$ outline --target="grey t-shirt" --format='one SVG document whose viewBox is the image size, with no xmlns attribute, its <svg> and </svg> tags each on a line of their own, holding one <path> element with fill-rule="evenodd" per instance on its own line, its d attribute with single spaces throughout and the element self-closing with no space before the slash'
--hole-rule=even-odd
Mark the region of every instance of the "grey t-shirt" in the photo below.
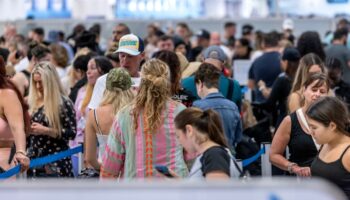
<svg viewBox="0 0 350 200">
<path fill-rule="evenodd" d="M 222 147 L 214 146 L 205 151 L 205 152 L 197 157 L 192 167 L 188 176 L 189 179 L 205 179 L 204 174 L 211 171 L 215 171 L 217 170 L 229 173 L 229 174 L 231 178 L 235 178 L 237 179 L 240 175 L 240 173 L 235 164 L 233 163 L 232 156 L 229 151 L 229 150 Z"/>
<path fill-rule="evenodd" d="M 332 45 L 328 47 L 325 49 L 326 55 L 327 57 L 331 57 L 339 59 L 340 63 L 341 62 L 343 74 L 342 79 L 346 82 L 350 84 L 350 67 L 348 64 L 350 60 L 350 50 L 344 45 L 333 45 L 332 43 Z"/>
</svg>

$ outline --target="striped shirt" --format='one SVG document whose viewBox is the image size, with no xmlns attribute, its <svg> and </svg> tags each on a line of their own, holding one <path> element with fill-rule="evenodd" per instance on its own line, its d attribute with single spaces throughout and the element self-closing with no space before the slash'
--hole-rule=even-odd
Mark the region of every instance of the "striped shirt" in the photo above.
<svg viewBox="0 0 350 200">
<path fill-rule="evenodd" d="M 143 113 L 142 110 L 137 118 L 138 122 L 138 127 L 136 132 L 133 127 L 133 117 L 131 114 L 131 106 L 128 106 L 121 110 L 117 115 L 110 132 L 105 152 L 102 159 L 101 171 L 100 175 L 101 179 L 108 178 L 117 178 L 120 176 L 126 179 L 154 177 L 160 177 L 153 166 L 158 165 L 164 165 L 173 170 L 180 176 L 185 177 L 189 173 L 185 163 L 183 153 L 183 149 L 176 138 L 174 120 L 175 116 L 186 107 L 180 103 L 172 101 L 168 101 L 165 109 L 162 114 L 162 123 L 158 129 L 154 132 L 148 131 L 144 128 L 148 126 Z"/>
</svg>

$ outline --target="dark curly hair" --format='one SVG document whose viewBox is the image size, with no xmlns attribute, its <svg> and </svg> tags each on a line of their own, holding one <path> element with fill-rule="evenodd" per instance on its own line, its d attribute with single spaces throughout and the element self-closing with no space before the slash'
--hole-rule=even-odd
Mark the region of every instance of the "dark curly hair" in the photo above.
<svg viewBox="0 0 350 200">
<path fill-rule="evenodd" d="M 301 57 L 309 53 L 314 53 L 320 57 L 322 61 L 324 61 L 326 56 L 321 42 L 320 37 L 318 33 L 314 31 L 307 31 L 303 33 L 302 34 L 297 43 L 297 48 L 301 55 Z"/>
</svg>

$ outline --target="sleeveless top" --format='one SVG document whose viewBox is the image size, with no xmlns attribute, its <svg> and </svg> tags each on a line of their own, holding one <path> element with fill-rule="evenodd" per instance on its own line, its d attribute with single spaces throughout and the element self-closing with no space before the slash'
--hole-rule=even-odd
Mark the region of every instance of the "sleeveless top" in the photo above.
<svg viewBox="0 0 350 200">
<path fill-rule="evenodd" d="M 297 116 L 296 112 L 292 112 L 294 113 L 290 114 L 291 120 L 291 131 L 290 140 L 288 144 L 290 154 L 290 158 L 289 160 L 296 163 L 300 166 L 304 167 L 305 166 L 311 166 L 311 164 L 314 159 L 317 155 L 318 152 L 314 142 L 311 135 L 307 134 L 302 128 L 297 117 Z"/>
<path fill-rule="evenodd" d="M 8 122 L 4 120 L 4 119 L 0 117 L 0 141 L 13 141 L 14 139 L 9 126 Z"/>
<path fill-rule="evenodd" d="M 96 133 L 99 147 L 98 156 L 98 162 L 102 163 L 102 158 L 103 154 L 105 151 L 106 146 L 108 137 L 108 135 L 104 135 L 101 130 L 99 125 L 97 116 L 96 111 L 96 109 L 92 110 L 94 111 L 94 118 L 97 126 L 98 132 Z"/>
<path fill-rule="evenodd" d="M 344 166 L 343 167 L 342 159 L 347 150 L 350 148 L 350 144 L 343 152 L 338 160 L 331 162 L 327 163 L 323 161 L 317 156 L 313 162 L 311 166 L 311 170 L 312 176 L 315 176 L 323 178 L 328 180 L 334 183 L 335 184 L 344 191 L 348 198 L 350 199 L 350 172 L 346 170 Z"/>
</svg>

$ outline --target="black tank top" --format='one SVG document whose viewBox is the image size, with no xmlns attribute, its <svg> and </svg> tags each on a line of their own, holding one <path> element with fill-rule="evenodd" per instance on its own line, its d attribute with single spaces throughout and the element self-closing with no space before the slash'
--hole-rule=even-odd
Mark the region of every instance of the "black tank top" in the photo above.
<svg viewBox="0 0 350 200">
<path fill-rule="evenodd" d="M 324 162 L 317 156 L 313 162 L 311 168 L 311 172 L 312 176 L 322 177 L 323 178 L 328 180 L 332 182 L 338 186 L 344 191 L 348 198 L 349 200 L 350 198 L 350 172 L 348 172 L 345 168 L 342 163 L 342 159 L 347 150 L 349 149 L 350 145 L 343 151 L 343 152 L 338 160 L 328 163 Z"/>
<path fill-rule="evenodd" d="M 300 166 L 311 166 L 312 162 L 317 155 L 318 152 L 314 142 L 311 136 L 311 135 L 308 134 L 304 132 L 298 120 L 296 112 L 292 112 L 294 113 L 290 114 L 291 120 L 291 131 L 290 140 L 288 144 L 290 154 L 290 158 L 289 160 L 296 163 Z"/>
</svg>

